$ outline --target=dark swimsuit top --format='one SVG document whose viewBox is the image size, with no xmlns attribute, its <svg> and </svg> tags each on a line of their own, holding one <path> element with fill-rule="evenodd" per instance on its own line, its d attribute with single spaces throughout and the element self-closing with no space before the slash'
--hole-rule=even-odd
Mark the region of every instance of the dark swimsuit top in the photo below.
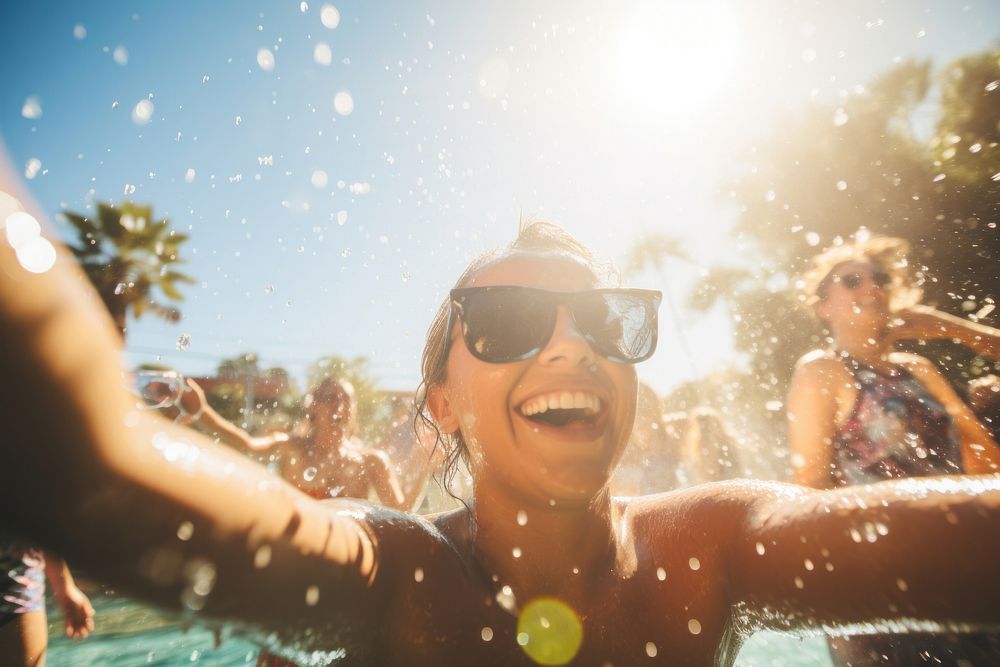
<svg viewBox="0 0 1000 667">
<path fill-rule="evenodd" d="M 834 478 L 841 485 L 866 484 L 888 479 L 962 473 L 960 441 L 952 419 L 942 404 L 905 368 L 894 364 L 888 371 L 881 371 L 845 355 L 842 360 L 855 379 L 857 396 L 849 416 L 838 428 L 833 440 L 836 467 Z"/>
</svg>

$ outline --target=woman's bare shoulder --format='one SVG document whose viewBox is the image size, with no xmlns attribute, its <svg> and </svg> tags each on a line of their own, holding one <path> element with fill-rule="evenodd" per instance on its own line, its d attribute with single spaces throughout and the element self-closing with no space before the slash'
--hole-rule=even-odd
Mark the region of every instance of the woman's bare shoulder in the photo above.
<svg viewBox="0 0 1000 667">
<path fill-rule="evenodd" d="M 826 349 L 817 349 L 809 352 L 800 357 L 796 363 L 793 376 L 793 382 L 802 383 L 821 383 L 841 379 L 849 374 L 843 363 L 838 357 L 834 351 Z"/>
</svg>

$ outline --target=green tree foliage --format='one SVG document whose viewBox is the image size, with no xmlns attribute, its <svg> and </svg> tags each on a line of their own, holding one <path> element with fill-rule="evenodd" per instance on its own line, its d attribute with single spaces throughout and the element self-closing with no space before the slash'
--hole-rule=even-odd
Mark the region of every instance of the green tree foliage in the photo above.
<svg viewBox="0 0 1000 667">
<path fill-rule="evenodd" d="M 77 233 L 77 242 L 68 244 L 107 307 L 119 329 L 125 331 L 128 314 L 138 318 L 148 311 L 169 321 L 178 321 L 181 313 L 176 307 L 163 304 L 162 300 L 181 301 L 183 296 L 178 289 L 178 283 L 194 283 L 193 279 L 175 268 L 181 261 L 178 247 L 190 237 L 172 229 L 168 218 L 154 220 L 151 207 L 126 202 L 119 206 L 102 202 L 97 204 L 97 215 L 86 215 L 65 211 L 63 215 Z"/>
<path fill-rule="evenodd" d="M 335 355 L 330 355 L 319 359 L 307 368 L 307 380 L 310 388 L 314 387 L 328 377 L 348 380 L 354 387 L 357 404 L 357 418 L 360 435 L 366 442 L 374 443 L 385 433 L 393 416 L 392 404 L 378 388 L 378 379 L 372 374 L 368 359 L 364 357 L 349 359 Z"/>
</svg>

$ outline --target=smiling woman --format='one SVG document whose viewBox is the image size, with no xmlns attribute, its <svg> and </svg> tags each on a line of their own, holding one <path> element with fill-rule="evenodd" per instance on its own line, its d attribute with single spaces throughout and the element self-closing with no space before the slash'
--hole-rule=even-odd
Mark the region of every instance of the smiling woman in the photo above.
<svg viewBox="0 0 1000 667">
<path fill-rule="evenodd" d="M 739 63 L 740 42 L 733 8 L 722 2 L 672 2 L 640 4 L 623 22 L 619 37 L 618 76 L 627 94 L 636 105 L 658 114 L 675 114 L 691 112 L 709 104 L 713 96 L 724 88 Z"/>
</svg>

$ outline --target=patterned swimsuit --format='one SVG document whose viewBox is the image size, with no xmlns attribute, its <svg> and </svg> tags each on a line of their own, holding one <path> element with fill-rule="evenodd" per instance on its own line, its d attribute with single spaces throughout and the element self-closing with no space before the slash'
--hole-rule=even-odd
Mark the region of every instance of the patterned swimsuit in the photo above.
<svg viewBox="0 0 1000 667">
<path fill-rule="evenodd" d="M 855 378 L 857 396 L 851 413 L 838 428 L 833 443 L 836 463 L 835 478 L 840 485 L 870 484 L 881 480 L 962 473 L 960 443 L 957 431 L 950 416 L 942 404 L 905 368 L 896 365 L 883 373 L 849 356 L 842 359 Z"/>
<path fill-rule="evenodd" d="M 953 474 L 962 474 L 961 443 L 952 419 L 942 404 L 905 368 L 895 365 L 887 371 L 879 371 L 850 357 L 843 357 L 842 361 L 854 377 L 858 393 L 851 413 L 839 427 L 833 441 L 835 464 L 834 478 L 839 485 L 867 484 L 892 479 Z M 859 635 L 828 639 L 833 663 L 841 667 L 932 665 L 940 667 L 990 666 L 1000 664 L 1000 636 L 986 633 L 959 634 L 922 633 Z"/>
</svg>

